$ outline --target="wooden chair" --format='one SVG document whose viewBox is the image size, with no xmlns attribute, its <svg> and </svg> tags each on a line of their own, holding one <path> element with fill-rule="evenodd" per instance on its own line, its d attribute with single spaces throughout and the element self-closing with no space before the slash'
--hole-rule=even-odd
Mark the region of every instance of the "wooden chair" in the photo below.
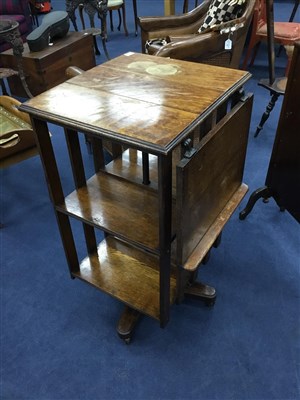
<svg viewBox="0 0 300 400">
<path fill-rule="evenodd" d="M 96 56 L 101 54 L 98 47 L 97 40 L 97 36 L 100 36 L 101 38 L 103 49 L 107 58 L 110 59 L 106 45 L 106 11 L 100 16 L 98 12 L 98 16 L 101 21 L 101 29 L 95 27 L 95 23 L 94 18 L 97 11 L 95 8 L 85 6 L 87 5 L 83 2 L 78 4 L 78 6 L 82 27 L 82 32 L 88 33 L 93 35 L 94 46 Z M 86 28 L 83 12 L 84 10 L 87 12 L 90 22 L 90 28 Z"/>
<path fill-rule="evenodd" d="M 252 28 L 248 46 L 242 66 L 243 70 L 247 68 L 250 57 L 251 57 L 250 66 L 253 65 L 259 47 L 262 42 L 267 42 L 268 38 L 267 33 L 266 2 L 266 0 L 256 0 L 256 2 L 253 17 Z M 292 56 L 294 44 L 297 40 L 300 40 L 300 23 L 294 22 L 284 22 L 274 21 L 274 43 L 278 44 L 285 47 L 287 53 L 288 61 L 286 69 L 286 76 L 288 73 Z"/>
<path fill-rule="evenodd" d="M 148 53 L 153 55 L 203 63 L 234 68 L 239 68 L 241 58 L 247 34 L 252 18 L 255 2 L 255 0 L 249 0 L 246 2 L 240 17 L 214 26 L 200 33 L 198 31 L 205 19 L 207 11 L 213 0 L 204 0 L 199 6 L 187 13 L 161 17 L 139 17 L 139 24 L 141 28 L 141 39 L 142 51 L 146 53 L 145 46 L 147 41 L 158 38 L 167 38 L 169 42 L 160 47 L 152 46 L 148 49 Z M 226 48 L 225 43 L 229 37 L 232 44 L 231 48 Z"/>
<path fill-rule="evenodd" d="M 111 31 L 114 31 L 113 18 L 112 12 L 116 10 L 118 11 L 119 21 L 117 29 L 120 31 L 122 22 L 123 19 L 123 25 L 126 37 L 127 35 L 128 37 L 128 33 L 126 21 L 126 17 L 125 0 L 108 0 L 107 4 L 107 8 L 109 12 L 110 18 L 110 25 Z M 122 11 L 122 15 L 121 17 L 121 13 Z"/>
</svg>

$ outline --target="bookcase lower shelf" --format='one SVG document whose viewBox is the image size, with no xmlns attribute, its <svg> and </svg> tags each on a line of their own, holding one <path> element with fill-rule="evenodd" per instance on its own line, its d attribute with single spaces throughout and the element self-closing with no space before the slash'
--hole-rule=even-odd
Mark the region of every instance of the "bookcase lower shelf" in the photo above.
<svg viewBox="0 0 300 400">
<path fill-rule="evenodd" d="M 159 282 L 158 259 L 154 255 L 143 252 L 111 236 L 109 236 L 99 244 L 97 253 L 88 256 L 81 262 L 79 271 L 71 273 L 73 276 L 82 280 L 107 293 L 133 308 L 158 320 L 160 319 L 160 312 L 159 301 L 160 299 Z M 170 281 L 170 300 L 171 304 L 175 302 L 176 294 L 176 281 L 175 276 L 171 276 Z"/>
</svg>

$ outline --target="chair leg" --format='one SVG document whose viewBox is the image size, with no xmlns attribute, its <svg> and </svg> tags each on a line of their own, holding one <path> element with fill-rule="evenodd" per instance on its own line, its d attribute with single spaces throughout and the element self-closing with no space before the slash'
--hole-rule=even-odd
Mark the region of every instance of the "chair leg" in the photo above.
<svg viewBox="0 0 300 400">
<path fill-rule="evenodd" d="M 0 79 L 1 83 L 2 94 L 7 96 L 9 95 L 7 91 L 6 86 L 2 78 L 1 81 Z"/>
<path fill-rule="evenodd" d="M 93 35 L 93 39 L 95 52 L 96 55 L 101 55 L 100 51 L 98 47 L 97 39 L 95 35 Z"/>
<path fill-rule="evenodd" d="M 249 64 L 249 66 L 252 66 L 256 57 L 258 50 L 260 46 L 261 42 L 258 42 L 254 47 L 252 56 L 251 60 Z"/>
<path fill-rule="evenodd" d="M 102 44 L 104 52 L 108 60 L 110 60 L 110 58 L 106 45 L 106 38 L 103 34 L 103 36 L 101 36 Z"/>
<path fill-rule="evenodd" d="M 128 32 L 126 22 L 126 14 L 124 2 L 122 8 L 123 24 L 126 37 L 127 35 L 128 37 Z"/>
<path fill-rule="evenodd" d="M 183 7 L 183 13 L 187 13 L 188 11 L 188 5 L 189 1 L 188 0 L 184 0 Z"/>
<path fill-rule="evenodd" d="M 286 51 L 287 57 L 288 59 L 286 68 L 285 72 L 285 76 L 287 77 L 289 72 L 289 69 L 291 64 L 294 48 L 294 46 L 290 46 L 286 45 L 287 46 L 284 46 Z"/>
<path fill-rule="evenodd" d="M 112 32 L 114 31 L 113 20 L 112 14 L 112 10 L 109 10 L 110 20 L 110 28 Z"/>
<path fill-rule="evenodd" d="M 252 66 L 257 53 L 260 42 L 258 42 L 252 39 L 252 40 L 250 39 L 247 49 L 241 69 L 245 70 L 247 69 L 249 60 L 252 54 L 252 57 L 249 66 Z"/>
<path fill-rule="evenodd" d="M 118 11 L 118 19 L 119 23 L 118 21 L 118 27 L 117 28 L 119 32 L 121 28 L 122 19 L 120 9 L 116 10 Z"/>
</svg>

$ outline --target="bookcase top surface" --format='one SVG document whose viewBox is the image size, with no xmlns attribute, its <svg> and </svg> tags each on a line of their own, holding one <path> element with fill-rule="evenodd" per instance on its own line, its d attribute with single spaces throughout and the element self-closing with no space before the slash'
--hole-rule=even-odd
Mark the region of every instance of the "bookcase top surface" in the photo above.
<svg viewBox="0 0 300 400">
<path fill-rule="evenodd" d="M 206 117 L 231 95 L 244 85 L 251 76 L 248 72 L 202 64 L 164 58 L 129 52 L 93 68 L 27 101 L 21 106 L 21 110 L 27 112 L 35 117 L 80 131 L 114 140 L 158 154 L 162 153 L 166 154 L 171 150 L 202 120 Z"/>
</svg>

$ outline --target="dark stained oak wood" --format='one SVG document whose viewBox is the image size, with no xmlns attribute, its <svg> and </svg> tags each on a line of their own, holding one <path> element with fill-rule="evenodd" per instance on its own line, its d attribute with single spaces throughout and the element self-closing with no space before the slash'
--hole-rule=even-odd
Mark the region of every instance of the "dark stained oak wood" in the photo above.
<svg viewBox="0 0 300 400">
<path fill-rule="evenodd" d="M 88 283 L 123 302 L 127 307 L 118 324 L 117 331 L 124 340 L 130 339 L 133 328 L 140 313 L 156 318 L 164 328 L 170 319 L 170 306 L 184 297 L 187 282 L 194 285 L 187 292 L 213 302 L 216 296 L 214 288 L 195 282 L 196 272 L 200 263 L 207 259 L 211 247 L 217 243 L 223 228 L 247 191 L 242 179 L 252 101 L 242 93 L 243 84 L 251 77 L 247 72 L 132 53 L 127 53 L 73 78 L 21 105 L 21 110 L 30 114 L 37 137 L 51 197 L 58 222 L 71 275 Z M 64 126 L 74 180 L 74 191 L 64 196 L 51 142 L 45 139 L 46 121 Z M 93 150 L 95 175 L 86 180 L 77 132 L 87 135 Z M 79 263 L 69 217 L 82 220 L 88 256 Z M 103 148 L 112 149 L 112 160 L 108 165 L 104 165 Z M 105 231 L 105 239 L 97 246 L 94 228 Z"/>
<path fill-rule="evenodd" d="M 87 282 L 118 299 L 133 308 L 159 320 L 160 318 L 159 296 L 160 292 L 158 262 L 158 258 L 152 255 L 148 254 L 117 240 L 112 237 L 109 237 L 101 242 L 98 249 L 98 254 L 90 255 L 83 260 L 80 265 L 80 271 L 73 273 L 74 276 Z M 171 276 L 170 281 L 170 303 L 174 303 L 176 295 L 176 278 Z"/>
<path fill-rule="evenodd" d="M 105 171 L 109 173 L 117 176 L 122 177 L 130 181 L 135 182 L 139 184 L 143 184 L 143 171 L 142 152 L 134 149 L 126 149 L 121 155 L 105 166 Z M 158 187 L 158 178 L 157 174 L 158 170 L 157 165 L 158 160 L 156 155 L 149 154 L 149 175 L 150 181 L 147 187 L 157 191 Z M 174 200 L 176 196 L 176 175 L 175 171 L 177 163 L 181 160 L 180 153 L 180 145 L 177 148 L 173 150 L 172 159 L 172 168 L 174 172 L 172 178 L 172 189 Z"/>
<path fill-rule="evenodd" d="M 134 149 L 127 149 L 121 154 L 122 155 L 106 165 L 105 171 L 111 174 L 118 176 L 130 181 L 142 184 L 143 180 L 143 175 L 142 152 Z M 150 182 L 147 186 L 157 191 L 157 156 L 149 154 L 149 174 Z"/>
<path fill-rule="evenodd" d="M 99 172 L 88 180 L 87 185 L 73 192 L 65 198 L 65 202 L 57 206 L 57 209 L 70 215 L 86 221 L 104 230 L 109 233 L 116 234 L 121 238 L 125 238 L 154 252 L 158 252 L 158 219 L 159 215 L 158 208 L 158 197 L 156 192 L 147 190 L 147 187 L 140 186 L 125 180 L 116 178 L 103 172 Z"/>
<path fill-rule="evenodd" d="M 262 198 L 266 200 L 272 196 L 281 210 L 287 210 L 300 224 L 300 124 L 299 102 L 300 84 L 300 42 L 296 42 L 294 50 L 281 111 L 275 138 L 266 178 L 264 186 L 254 191 L 251 195 L 244 210 L 240 212 L 240 219 L 245 219 L 252 209 L 258 199 Z"/>
<path fill-rule="evenodd" d="M 177 261 L 179 265 L 183 265 L 198 243 L 240 186 L 242 181 L 250 121 L 250 112 L 252 108 L 252 96 L 245 101 L 235 106 L 203 139 L 199 144 L 191 158 L 183 158 L 177 167 L 177 194 L 176 199 L 178 224 L 176 228 L 177 240 Z"/>
<path fill-rule="evenodd" d="M 279 207 L 286 209 L 300 224 L 300 128 L 299 98 L 300 88 L 300 43 L 297 41 L 294 51 L 283 102 L 269 166 L 266 181 L 266 185 L 270 190 Z"/>
<path fill-rule="evenodd" d="M 221 211 L 209 228 L 201 238 L 199 242 L 187 259 L 183 265 L 183 268 L 190 271 L 195 271 L 199 265 L 205 257 L 218 238 L 222 231 L 224 227 L 246 194 L 248 190 L 248 185 L 242 184 L 235 192 L 223 209 Z"/>
<path fill-rule="evenodd" d="M 127 53 L 71 79 L 23 104 L 22 110 L 54 122 L 60 121 L 77 130 L 117 140 L 126 145 L 134 146 L 152 153 L 165 154 L 172 149 L 203 119 L 222 102 L 242 86 L 251 77 L 248 72 L 173 60 L 132 53 Z M 152 69 L 146 69 L 149 62 Z"/>
</svg>

